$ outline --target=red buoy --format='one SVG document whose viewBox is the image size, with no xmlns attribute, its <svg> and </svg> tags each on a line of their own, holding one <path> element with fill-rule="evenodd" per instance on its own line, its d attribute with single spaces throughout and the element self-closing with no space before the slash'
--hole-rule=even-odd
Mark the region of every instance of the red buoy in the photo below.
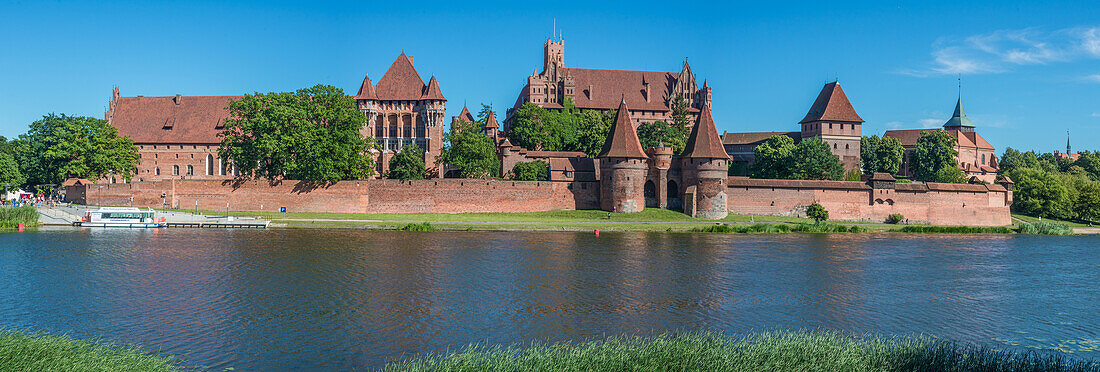
<svg viewBox="0 0 1100 372">
<path fill-rule="evenodd" d="M 594 230 L 594 234 L 597 238 L 599 235 L 599 230 L 597 229 Z"/>
<path fill-rule="evenodd" d="M 17 228 L 19 232 L 23 232 L 24 230 L 24 224 L 22 223 L 18 223 L 17 226 Z M 598 236 L 598 231 L 597 234 Z"/>
</svg>

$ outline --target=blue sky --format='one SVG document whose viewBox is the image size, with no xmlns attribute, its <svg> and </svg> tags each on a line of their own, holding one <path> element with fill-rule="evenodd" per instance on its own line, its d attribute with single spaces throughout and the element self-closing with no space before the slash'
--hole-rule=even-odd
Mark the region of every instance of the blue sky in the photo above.
<svg viewBox="0 0 1100 372">
<path fill-rule="evenodd" d="M 539 2 L 324 2 L 133 2 L 21 1 L 0 3 L 0 135 L 11 138 L 25 131 L 30 122 L 50 112 L 102 117 L 113 85 L 119 86 L 123 95 L 222 95 L 291 90 L 319 83 L 332 84 L 354 94 L 365 73 L 376 81 L 402 50 L 415 57 L 415 65 L 426 81 L 434 73 L 448 99 L 448 116 L 455 115 L 466 101 L 473 107 L 485 101 L 502 110 L 512 104 L 533 68 L 541 69 L 542 47 L 555 21 L 566 41 L 566 64 L 570 67 L 679 71 L 682 58 L 689 57 L 694 71 L 714 88 L 714 112 L 719 131 L 764 131 L 795 130 L 824 82 L 838 78 L 865 123 L 865 136 L 888 130 L 939 126 L 948 119 L 956 97 L 956 75 L 962 74 L 964 105 L 982 135 L 1001 151 L 1006 147 L 1050 151 L 1064 148 L 1066 131 L 1072 131 L 1075 149 L 1098 149 L 1100 110 L 1100 6 L 1093 2 L 1042 2 L 1009 0 L 989 2 L 966 1 L 762 2 L 707 4 L 692 2 L 553 2 L 553 11 Z"/>
</svg>

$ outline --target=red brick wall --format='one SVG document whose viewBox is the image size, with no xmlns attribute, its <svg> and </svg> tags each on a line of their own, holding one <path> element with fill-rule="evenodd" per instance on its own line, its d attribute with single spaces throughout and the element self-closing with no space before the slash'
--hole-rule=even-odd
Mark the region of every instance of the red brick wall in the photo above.
<svg viewBox="0 0 1100 372">
<path fill-rule="evenodd" d="M 910 191 L 893 189 L 797 187 L 741 186 L 731 185 L 727 192 L 729 213 L 750 214 L 804 216 L 806 207 L 816 202 L 821 204 L 830 214 L 830 219 L 847 220 L 884 221 L 890 214 L 899 213 L 912 222 L 940 225 L 999 226 L 1012 224 L 1005 191 Z M 967 189 L 979 189 L 985 186 L 967 185 Z M 849 182 L 854 185 L 864 185 L 859 182 Z"/>
<path fill-rule="evenodd" d="M 597 182 L 538 182 L 461 179 L 436 179 L 412 181 L 384 180 L 345 181 L 326 187 L 309 188 L 294 181 L 286 181 L 273 186 L 264 181 L 252 181 L 234 185 L 231 181 L 175 180 L 121 184 L 99 184 L 86 186 L 85 200 L 78 199 L 82 186 L 73 187 L 74 202 L 95 205 L 128 206 L 133 195 L 135 207 L 160 207 L 164 205 L 180 209 L 225 210 L 227 201 L 231 210 L 259 211 L 262 205 L 264 211 L 278 211 L 279 207 L 285 207 L 291 212 L 394 213 L 524 212 L 599 208 Z"/>
</svg>

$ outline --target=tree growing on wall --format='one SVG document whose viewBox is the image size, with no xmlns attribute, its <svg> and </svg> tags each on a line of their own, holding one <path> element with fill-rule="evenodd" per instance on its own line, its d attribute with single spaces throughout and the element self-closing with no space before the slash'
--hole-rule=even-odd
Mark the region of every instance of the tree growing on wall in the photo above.
<svg viewBox="0 0 1100 372">
<path fill-rule="evenodd" d="M 879 137 L 873 134 L 873 136 L 861 138 L 861 157 L 862 169 L 864 174 L 872 174 L 878 172 L 896 174 L 900 169 L 904 153 L 904 150 L 899 139 L 891 137 Z"/>
<path fill-rule="evenodd" d="M 130 138 L 118 136 L 117 129 L 108 124 L 106 120 L 88 117 L 49 114 L 31 124 L 28 132 L 9 144 L 14 160 L 18 163 L 26 185 L 59 184 L 67 178 L 76 178 L 99 179 L 109 174 L 116 175 L 127 181 L 133 176 L 139 157 L 137 149 Z"/>
<path fill-rule="evenodd" d="M 449 132 L 444 135 L 444 147 L 439 158 L 441 162 L 456 167 L 463 178 L 479 178 L 498 177 L 500 162 L 496 150 L 496 146 L 491 139 L 483 134 L 479 124 L 458 120 L 452 126 Z"/>
<path fill-rule="evenodd" d="M 390 171 L 386 178 L 405 180 L 418 180 L 423 179 L 426 172 L 424 158 L 424 151 L 414 144 L 404 146 L 390 161 Z"/>
<path fill-rule="evenodd" d="M 814 219 L 816 224 L 829 219 L 829 213 L 822 205 L 818 203 L 814 203 L 808 207 L 806 212 L 808 217 Z"/>
<path fill-rule="evenodd" d="M 956 139 L 952 137 L 945 131 L 936 130 L 922 133 L 910 157 L 910 166 L 916 180 L 931 182 L 960 182 L 952 176 L 962 173 L 943 169 L 950 168 L 958 168 L 957 160 Z"/>
<path fill-rule="evenodd" d="M 682 127 L 677 127 L 664 121 L 655 121 L 643 124 L 638 127 L 637 133 L 643 149 L 647 149 L 652 147 L 656 147 L 662 144 L 666 147 L 671 147 L 675 155 L 682 152 L 686 145 L 687 134 Z"/>
<path fill-rule="evenodd" d="M 242 178 L 290 179 L 311 182 L 333 182 L 341 180 L 361 179 L 373 174 L 374 162 L 368 151 L 374 146 L 372 139 L 361 134 L 366 118 L 356 106 L 355 100 L 336 87 L 325 85 L 318 85 L 293 92 L 278 92 L 250 94 L 232 102 L 229 107 L 230 117 L 225 119 L 219 156 L 233 161 Z"/>
<path fill-rule="evenodd" d="M 542 161 L 533 161 L 531 162 L 520 162 L 515 165 L 512 170 L 512 179 L 522 181 L 544 181 L 549 179 L 549 168 L 547 163 Z"/>
</svg>

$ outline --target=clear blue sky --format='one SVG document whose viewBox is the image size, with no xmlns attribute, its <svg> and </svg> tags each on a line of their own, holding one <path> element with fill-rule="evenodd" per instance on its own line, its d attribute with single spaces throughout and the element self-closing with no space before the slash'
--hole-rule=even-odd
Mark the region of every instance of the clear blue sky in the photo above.
<svg viewBox="0 0 1100 372">
<path fill-rule="evenodd" d="M 533 68 L 541 68 L 542 46 L 555 20 L 566 41 L 566 64 L 571 67 L 679 71 L 682 59 L 688 56 L 695 73 L 713 86 L 715 118 L 720 131 L 795 131 L 823 83 L 837 77 L 865 123 L 864 134 L 879 134 L 888 129 L 938 126 L 948 119 L 956 97 L 956 74 L 962 74 L 965 107 L 982 135 L 1001 151 L 1006 147 L 1051 151 L 1064 148 L 1066 130 L 1072 131 L 1075 149 L 1100 149 L 1100 7 L 1093 1 L 1070 3 L 1007 0 L 986 2 L 957 1 L 765 2 L 708 5 L 695 2 L 540 2 L 364 1 L 318 4 L 307 2 L 131 2 L 21 1 L 0 3 L 0 135 L 13 137 L 25 131 L 30 122 L 50 112 L 102 117 L 113 85 L 119 86 L 123 95 L 222 95 L 291 90 L 319 83 L 332 84 L 354 94 L 366 72 L 376 81 L 402 49 L 415 58 L 415 65 L 425 80 L 435 73 L 448 100 L 448 116 L 457 114 L 464 101 L 474 106 L 485 101 L 502 110 L 512 104 Z"/>
</svg>

